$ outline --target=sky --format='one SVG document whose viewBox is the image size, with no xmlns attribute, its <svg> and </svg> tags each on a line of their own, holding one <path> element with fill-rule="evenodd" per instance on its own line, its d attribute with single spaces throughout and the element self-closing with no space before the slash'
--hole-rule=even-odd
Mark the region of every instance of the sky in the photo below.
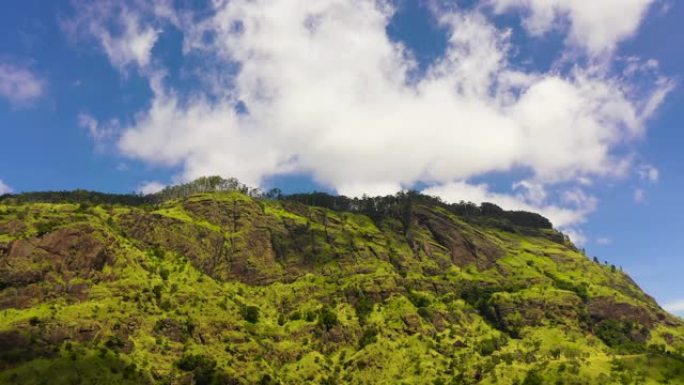
<svg viewBox="0 0 684 385">
<path fill-rule="evenodd" d="M 8 0 L 0 4 L 0 193 L 81 188 L 118 193 L 148 193 L 204 175 L 234 177 L 251 186 L 297 192 L 317 190 L 354 196 L 391 194 L 403 189 L 417 189 L 448 201 L 494 202 L 505 208 L 540 212 L 591 256 L 621 267 L 668 310 L 684 317 L 684 236 L 684 207 L 679 200 L 684 187 L 683 162 L 684 76 L 684 3 L 671 0 L 363 0 L 118 0 Z"/>
</svg>

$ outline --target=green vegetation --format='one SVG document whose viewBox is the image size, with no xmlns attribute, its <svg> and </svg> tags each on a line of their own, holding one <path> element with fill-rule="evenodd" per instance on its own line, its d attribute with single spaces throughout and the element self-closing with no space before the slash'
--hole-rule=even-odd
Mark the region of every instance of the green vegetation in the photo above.
<svg viewBox="0 0 684 385">
<path fill-rule="evenodd" d="M 684 384 L 684 322 L 665 312 L 620 269 L 588 259 L 537 214 L 504 211 L 493 205 L 449 204 L 411 192 L 388 197 L 353 199 L 316 193 L 285 197 L 276 190 L 263 194 L 232 180 L 209 177 L 148 196 L 72 192 L 7 195 L 0 198 L 0 384 L 569 384 Z"/>
</svg>

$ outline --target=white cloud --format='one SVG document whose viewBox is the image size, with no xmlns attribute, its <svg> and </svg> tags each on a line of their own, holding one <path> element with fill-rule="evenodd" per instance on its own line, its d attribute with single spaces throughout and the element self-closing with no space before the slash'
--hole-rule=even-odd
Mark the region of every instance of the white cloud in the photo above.
<svg viewBox="0 0 684 385">
<path fill-rule="evenodd" d="M 87 129 L 90 137 L 97 145 L 101 145 L 114 137 L 118 130 L 119 124 L 117 120 L 112 120 L 106 124 L 103 125 L 90 115 L 85 113 L 80 113 L 78 116 L 78 122 L 79 126 Z"/>
<path fill-rule="evenodd" d="M 563 229 L 563 231 L 569 238 L 575 246 L 579 247 L 583 247 L 587 243 L 588 239 L 584 232 L 578 229 L 574 228 Z"/>
<path fill-rule="evenodd" d="M 382 0 L 280 0 L 218 0 L 211 3 L 211 12 L 175 11 L 169 7 L 117 6 L 106 0 L 112 12 L 95 14 L 94 21 L 71 23 L 95 36 L 116 68 L 138 65 L 148 77 L 153 96 L 148 107 L 127 120 L 130 124 L 111 134 L 87 114 L 81 121 L 94 138 L 116 136 L 118 150 L 127 157 L 182 169 L 179 181 L 211 174 L 236 177 L 250 185 L 260 185 L 266 177 L 291 173 L 311 174 L 315 180 L 346 195 L 388 194 L 422 181 L 432 187 L 426 191 L 453 200 L 492 201 L 506 208 L 540 212 L 578 240 L 584 236 L 576 228 L 596 207 L 596 199 L 584 192 L 596 181 L 627 176 L 635 170 L 631 143 L 643 137 L 647 123 L 674 85 L 659 73 L 657 62 L 628 57 L 625 70 L 616 74 L 609 59 L 546 72 L 526 71 L 508 62 L 515 53 L 510 30 L 497 28 L 481 9 L 442 11 L 436 19 L 450 34 L 446 52 L 432 63 L 423 75 L 416 75 L 413 54 L 386 34 L 395 9 Z M 591 16 L 572 2 L 550 1 L 551 23 L 564 14 L 570 19 L 570 40 L 596 52 L 610 48 L 635 31 L 646 9 L 629 0 L 628 21 L 616 22 L 606 15 L 604 0 Z M 200 60 L 188 60 L 186 73 L 198 74 L 199 87 L 189 94 L 166 84 L 163 66 L 151 53 L 164 22 L 174 24 L 183 34 L 184 55 Z M 512 194 L 495 194 L 485 185 L 471 185 L 461 182 L 490 173 L 503 173 L 517 171 L 526 176 L 513 185 Z M 500 0 L 499 10 L 522 6 L 539 7 L 535 1 Z M 532 12 L 527 26 L 540 33 L 545 28 L 532 28 L 536 14 Z M 657 179 L 657 170 L 644 173 L 649 180 Z M 108 29 L 112 22 L 119 26 L 117 34 Z M 107 46 L 107 36 L 120 42 Z M 87 7 L 85 15 L 96 12 Z"/>
<path fill-rule="evenodd" d="M 638 184 L 642 186 L 634 188 L 633 193 L 633 199 L 635 203 L 640 204 L 646 202 L 647 191 L 644 186 L 645 184 L 652 185 L 656 184 L 660 178 L 660 174 L 659 170 L 655 167 L 651 165 L 647 164 L 642 164 L 635 167 L 635 172 L 638 179 L 641 183 Z"/>
<path fill-rule="evenodd" d="M 153 194 L 162 190 L 166 187 L 166 185 L 156 181 L 146 181 L 148 182 L 144 182 L 135 190 L 138 192 L 144 195 Z"/>
<path fill-rule="evenodd" d="M 256 185 L 266 177 L 295 171 L 310 173 L 320 182 L 352 196 L 365 192 L 390 193 L 419 181 L 441 184 L 486 173 L 521 168 L 530 171 L 536 184 L 586 180 L 593 176 L 618 176 L 624 174 L 630 162 L 612 151 L 644 133 L 644 106 L 660 88 L 637 98 L 623 77 L 611 78 L 603 68 L 576 68 L 567 73 L 527 73 L 509 66 L 509 31 L 499 29 L 478 12 L 455 12 L 440 16 L 440 22 L 451 31 L 448 51 L 432 65 L 425 76 L 406 82 L 415 65 L 404 47 L 390 40 L 385 30 L 393 11 L 385 2 L 328 0 L 317 1 L 287 0 L 277 2 L 236 0 L 215 2 L 215 15 L 184 26 L 186 53 L 199 55 L 205 60 L 241 68 L 235 77 L 219 85 L 224 93 L 185 97 L 165 87 L 161 78 L 151 80 L 155 95 L 149 109 L 138 114 L 133 124 L 125 128 L 118 147 L 126 156 L 164 165 L 182 165 L 185 180 L 210 173 L 235 176 Z M 220 75 L 207 72 L 205 81 L 221 82 Z M 247 106 L 248 115 L 235 112 L 238 102 Z"/>
<path fill-rule="evenodd" d="M 684 300 L 678 300 L 680 301 L 675 301 L 667 304 L 662 307 L 669 312 L 674 313 L 684 313 Z"/>
<path fill-rule="evenodd" d="M 600 237 L 595 240 L 595 243 L 598 245 L 610 245 L 612 242 L 613 241 L 609 238 L 605 237 Z"/>
<path fill-rule="evenodd" d="M 636 188 L 633 193 L 633 199 L 635 203 L 643 203 L 646 199 L 646 193 L 644 189 L 640 188 Z"/>
<path fill-rule="evenodd" d="M 523 180 L 513 184 L 513 189 L 516 190 L 524 189 L 523 195 L 526 201 L 530 202 L 537 205 L 541 205 L 547 199 L 548 195 L 547 191 L 543 184 L 532 182 L 534 181 Z"/>
<path fill-rule="evenodd" d="M 657 0 L 499 0 L 488 0 L 498 12 L 504 12 L 510 9 L 521 9 L 526 12 L 525 25 L 530 34 L 538 36 L 554 29 L 564 29 L 567 25 L 569 43 L 586 49 L 592 54 L 600 54 L 613 51 L 617 44 L 635 34 L 649 8 Z"/>
<path fill-rule="evenodd" d="M 146 4 L 137 2 L 117 1 L 103 0 L 98 2 L 86 3 L 81 2 L 75 3 L 76 17 L 62 22 L 62 26 L 74 39 L 95 39 L 110 61 L 112 65 L 121 71 L 126 72 L 128 68 L 133 67 L 144 70 L 150 65 L 152 57 L 152 50 L 158 39 L 160 30 L 144 20 L 148 19 L 148 12 L 153 12 L 158 9 L 163 10 L 164 1 L 157 1 Z M 140 7 L 144 8 L 145 12 L 141 11 Z M 155 3 L 160 5 L 155 7 Z"/>
<path fill-rule="evenodd" d="M 595 210 L 597 202 L 595 198 L 587 196 L 581 191 L 566 192 L 571 195 L 581 197 L 563 207 L 538 201 L 530 201 L 524 194 L 512 195 L 492 192 L 487 184 L 470 184 L 462 182 L 454 182 L 428 188 L 422 191 L 429 195 L 437 196 L 448 202 L 469 201 L 475 203 L 489 202 L 494 203 L 508 210 L 519 210 L 536 212 L 548 218 L 554 225 L 567 231 L 572 229 L 572 226 L 585 222 L 586 216 Z"/>
<path fill-rule="evenodd" d="M 125 31 L 122 36 L 115 37 L 105 34 L 101 35 L 101 42 L 110 59 L 115 66 L 122 68 L 133 63 L 144 69 L 150 62 L 151 51 L 158 37 L 159 32 L 151 28 L 147 28 L 141 29 L 136 19 L 129 16 L 124 16 L 122 22 L 125 26 Z"/>
<path fill-rule="evenodd" d="M 14 105 L 19 105 L 30 102 L 40 97 L 43 93 L 44 88 L 42 80 L 38 76 L 28 69 L 5 63 L 0 63 L 0 97 L 4 97 Z"/>
<path fill-rule="evenodd" d="M 659 170 L 655 167 L 651 165 L 647 165 L 642 165 L 637 168 L 636 171 L 639 178 L 645 181 L 652 183 L 658 183 L 660 175 Z"/>
<path fill-rule="evenodd" d="M 12 193 L 13 191 L 11 187 L 10 187 L 1 180 L 0 181 L 0 195 Z"/>
</svg>

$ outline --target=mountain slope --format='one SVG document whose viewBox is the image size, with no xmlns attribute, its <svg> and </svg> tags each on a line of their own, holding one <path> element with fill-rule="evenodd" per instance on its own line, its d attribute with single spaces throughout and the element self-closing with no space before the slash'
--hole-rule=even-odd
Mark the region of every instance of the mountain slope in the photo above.
<svg viewBox="0 0 684 385">
<path fill-rule="evenodd" d="M 86 199 L 45 200 L 6 196 L 0 202 L 0 384 L 310 384 L 629 384 L 684 383 L 684 323 L 665 312 L 620 269 L 591 261 L 537 215 L 505 212 L 490 204 L 475 208 L 479 215 L 469 215 L 470 205 L 453 206 L 416 194 L 357 201 L 312 194 L 274 199 L 256 198 L 238 190 L 173 196 L 155 202 L 127 200 L 125 204 Z"/>
</svg>

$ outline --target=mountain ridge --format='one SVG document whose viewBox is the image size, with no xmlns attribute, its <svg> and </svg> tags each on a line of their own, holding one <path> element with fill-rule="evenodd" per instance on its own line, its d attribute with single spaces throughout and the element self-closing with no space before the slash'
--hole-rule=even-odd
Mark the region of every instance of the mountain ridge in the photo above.
<svg viewBox="0 0 684 385">
<path fill-rule="evenodd" d="M 171 188 L 153 197 L 111 196 L 82 192 L 11 195 L 0 197 L 0 353 L 0 383 L 39 383 L 46 378 L 58 378 L 55 383 L 166 383 L 170 384 L 325 383 L 505 384 L 684 383 L 684 323 L 664 310 L 620 269 L 591 261 L 539 214 L 507 212 L 493 205 L 449 204 L 410 191 L 389 197 L 353 199 L 322 194 L 283 196 L 276 191 L 258 194 L 233 180 L 205 178 L 194 184 Z"/>
</svg>

